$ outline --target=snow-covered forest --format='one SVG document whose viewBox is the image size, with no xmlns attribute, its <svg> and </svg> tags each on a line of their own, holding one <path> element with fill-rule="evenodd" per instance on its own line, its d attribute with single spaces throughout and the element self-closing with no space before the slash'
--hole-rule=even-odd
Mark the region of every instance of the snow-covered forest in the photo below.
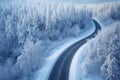
<svg viewBox="0 0 120 80">
<path fill-rule="evenodd" d="M 57 4 L 51 3 L 43 3 L 41 2 L 37 3 L 33 3 L 29 2 L 16 4 L 15 2 L 11 3 L 0 3 L 0 80 L 28 80 L 34 72 L 40 68 L 45 63 L 45 59 L 49 56 L 52 55 L 51 51 L 55 49 L 64 39 L 77 37 L 91 27 L 93 23 L 92 18 L 91 12 L 84 7 L 76 7 L 75 5 L 71 4 L 65 4 L 61 3 Z"/>
<path fill-rule="evenodd" d="M 87 50 L 86 55 L 86 56 L 83 63 L 80 65 L 80 69 L 84 75 L 85 76 L 90 79 L 93 79 L 93 75 L 95 77 L 100 77 L 104 80 L 119 80 L 120 78 L 120 46 L 120 11 L 120 5 L 119 1 L 118 3 L 108 3 L 96 5 L 96 7 L 99 7 L 95 10 L 93 10 L 93 15 L 99 19 L 103 24 L 106 28 L 101 31 L 96 37 L 97 38 L 91 39 L 93 40 L 88 41 L 86 49 Z M 93 6 L 92 8 L 94 8 Z"/>
<path fill-rule="evenodd" d="M 87 49 L 86 47 L 87 53 L 86 58 L 84 59 L 85 61 L 80 65 L 80 69 L 83 70 L 83 74 L 89 78 L 90 77 L 94 75 L 94 76 L 98 76 L 103 78 L 103 80 L 105 79 L 106 80 L 119 80 L 120 78 L 120 61 L 119 63 L 120 57 L 120 32 L 119 34 L 120 30 L 120 21 L 116 21 L 118 22 L 113 23 L 109 26 L 103 31 L 100 32 L 96 38 L 91 40 L 88 44 Z M 92 51 L 91 49 L 92 47 Z"/>
<path fill-rule="evenodd" d="M 90 4 L 84 5 L 75 4 L 69 3 L 63 3 L 41 2 L 27 2 L 23 1 L 18 4 L 16 2 L 12 2 L 8 3 L 1 0 L 0 7 L 0 80 L 31 80 L 32 75 L 39 69 L 43 66 L 46 61 L 46 57 L 47 58 L 52 55 L 52 51 L 56 49 L 59 45 L 65 44 L 64 40 L 79 37 L 80 34 L 84 33 L 88 30 L 93 26 L 93 22 L 92 17 L 94 17 L 100 20 L 106 28 L 97 35 L 95 36 L 97 37 L 87 42 L 88 45 L 86 49 L 87 50 L 87 54 L 84 62 L 80 67 L 85 76 L 89 77 L 92 75 L 101 77 L 105 80 L 119 80 L 120 78 L 120 61 L 119 63 L 120 57 L 120 11 L 120 7 L 119 2 L 112 3 L 96 4 L 88 5 Z"/>
<path fill-rule="evenodd" d="M 120 9 L 120 5 L 119 7 L 120 3 L 120 2 L 110 2 L 108 3 L 98 4 L 91 7 L 91 8 L 93 12 L 94 17 L 95 17 L 100 20 L 103 24 L 107 26 L 108 25 L 113 22 L 118 21 L 116 20 L 120 20 L 120 11 L 119 13 Z M 95 8 L 96 5 L 97 8 Z M 94 9 L 94 10 L 93 11 L 93 9 Z"/>
</svg>

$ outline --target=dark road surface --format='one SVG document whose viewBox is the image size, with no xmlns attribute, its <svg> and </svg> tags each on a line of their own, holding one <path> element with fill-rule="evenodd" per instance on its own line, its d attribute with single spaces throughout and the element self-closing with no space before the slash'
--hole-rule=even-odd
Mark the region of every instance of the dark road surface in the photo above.
<svg viewBox="0 0 120 80">
<path fill-rule="evenodd" d="M 66 50 L 62 53 L 62 54 L 58 59 L 55 64 L 52 70 L 48 80 L 68 80 L 69 74 L 70 65 L 74 55 L 75 55 L 76 52 L 81 46 L 87 42 L 87 38 L 88 39 L 94 38 L 96 34 L 97 34 L 100 29 L 101 31 L 101 27 L 97 21 L 93 19 L 96 29 L 95 30 L 92 34 L 85 38 L 77 42 L 71 46 Z"/>
</svg>

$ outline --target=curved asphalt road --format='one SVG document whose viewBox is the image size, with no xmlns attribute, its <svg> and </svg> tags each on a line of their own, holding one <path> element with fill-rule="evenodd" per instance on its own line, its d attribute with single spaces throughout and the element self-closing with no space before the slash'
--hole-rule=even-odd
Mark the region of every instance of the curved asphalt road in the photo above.
<svg viewBox="0 0 120 80">
<path fill-rule="evenodd" d="M 58 59 L 55 64 L 52 70 L 48 80 L 68 80 L 69 74 L 70 65 L 73 57 L 76 52 L 79 48 L 80 47 L 87 42 L 87 38 L 88 39 L 94 38 L 96 34 L 97 34 L 100 29 L 101 31 L 101 27 L 97 21 L 93 19 L 94 23 L 96 27 L 95 31 L 90 35 L 82 40 L 81 40 L 77 42 L 71 46 L 65 51 L 63 53 Z"/>
</svg>

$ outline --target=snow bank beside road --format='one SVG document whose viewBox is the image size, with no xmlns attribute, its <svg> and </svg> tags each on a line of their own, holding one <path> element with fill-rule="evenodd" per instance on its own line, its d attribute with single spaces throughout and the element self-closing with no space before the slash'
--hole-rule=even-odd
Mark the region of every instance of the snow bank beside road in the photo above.
<svg viewBox="0 0 120 80">
<path fill-rule="evenodd" d="M 98 76 L 93 76 L 90 78 L 88 78 L 84 76 L 84 72 L 82 72 L 83 70 L 82 71 L 80 67 L 82 66 L 80 66 L 84 61 L 87 54 L 86 50 L 85 50 L 88 45 L 87 42 L 86 44 L 79 48 L 74 57 L 71 64 L 69 75 L 69 80 L 103 80 Z"/>
</svg>

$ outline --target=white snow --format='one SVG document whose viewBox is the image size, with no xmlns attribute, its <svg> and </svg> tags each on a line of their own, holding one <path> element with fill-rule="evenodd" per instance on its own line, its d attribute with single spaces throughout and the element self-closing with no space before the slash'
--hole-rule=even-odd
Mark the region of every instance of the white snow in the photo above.
<svg viewBox="0 0 120 80">
<path fill-rule="evenodd" d="M 85 50 L 84 50 L 86 46 L 86 44 L 84 45 L 78 49 L 78 50 L 73 58 L 70 69 L 69 76 L 69 80 L 79 80 L 79 79 L 83 80 L 83 77 L 81 73 L 78 72 L 80 72 L 79 69 L 80 69 L 78 64 L 79 62 L 79 64 L 82 63 L 85 56 Z"/>
<path fill-rule="evenodd" d="M 95 29 L 95 25 L 93 23 L 93 27 L 84 33 L 79 36 L 79 38 L 70 39 L 70 40 L 64 42 L 68 42 L 66 44 L 62 45 L 57 49 L 53 51 L 53 55 L 49 57 L 46 59 L 46 63 L 41 69 L 37 71 L 33 78 L 33 80 L 47 80 L 49 77 L 51 71 L 55 63 L 61 54 L 69 47 L 78 41 L 83 39 L 88 36 L 92 33 L 93 33 Z"/>
<path fill-rule="evenodd" d="M 92 75 L 94 76 L 87 78 L 89 77 L 85 77 L 83 72 L 81 71 L 84 71 L 79 69 L 81 69 L 80 66 L 84 61 L 84 60 L 86 56 L 86 52 L 85 48 L 86 48 L 88 44 L 87 43 L 85 44 L 81 47 L 80 47 L 74 56 L 71 64 L 69 75 L 69 80 L 102 80 L 100 77 L 96 76 Z"/>
</svg>

